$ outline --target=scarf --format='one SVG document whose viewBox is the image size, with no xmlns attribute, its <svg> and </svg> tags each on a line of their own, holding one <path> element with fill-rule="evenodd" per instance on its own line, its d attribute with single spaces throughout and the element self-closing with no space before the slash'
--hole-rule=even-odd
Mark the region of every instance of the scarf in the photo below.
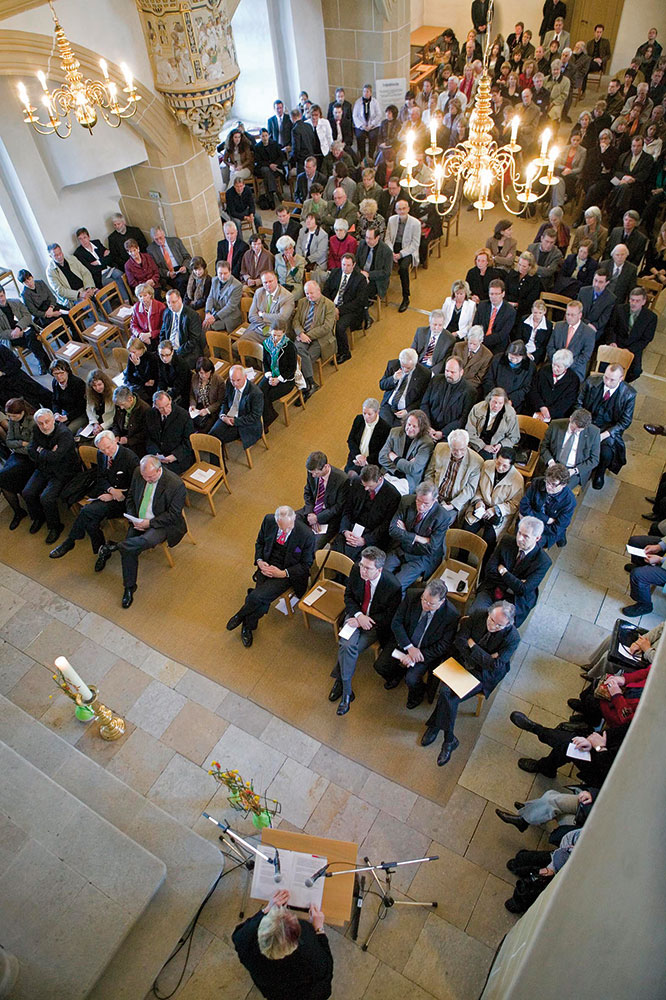
<svg viewBox="0 0 666 1000">
<path fill-rule="evenodd" d="M 270 335 L 264 342 L 264 348 L 268 351 L 271 361 L 271 376 L 275 378 L 279 376 L 279 355 L 286 345 L 288 339 L 284 333 L 277 345 Z"/>
</svg>

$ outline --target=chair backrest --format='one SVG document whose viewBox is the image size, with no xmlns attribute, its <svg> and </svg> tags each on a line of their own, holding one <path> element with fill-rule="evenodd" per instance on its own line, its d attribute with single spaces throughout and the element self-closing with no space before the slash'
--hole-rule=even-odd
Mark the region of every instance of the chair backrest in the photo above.
<svg viewBox="0 0 666 1000">
<path fill-rule="evenodd" d="M 232 346 L 229 332 L 222 331 L 206 330 L 206 341 L 209 351 L 211 359 L 221 356 L 215 352 L 220 351 L 223 355 L 223 360 L 232 360 Z"/>
<path fill-rule="evenodd" d="M 521 432 L 542 441 L 545 437 L 548 428 L 548 424 L 541 420 L 522 414 L 518 414 L 518 425 Z"/>
<path fill-rule="evenodd" d="M 13 283 L 16 290 L 16 296 L 20 298 L 20 290 L 19 285 L 12 269 L 0 269 L 0 288 L 3 288 L 7 293 L 7 286 Z"/>
<path fill-rule="evenodd" d="M 190 442 L 195 455 L 196 462 L 202 462 L 201 453 L 206 453 L 217 458 L 221 468 L 223 468 L 222 443 L 219 438 L 212 435 L 201 433 L 194 433 L 190 435 Z"/>
<path fill-rule="evenodd" d="M 243 295 L 241 299 L 240 308 L 241 309 L 242 321 L 244 325 L 247 325 L 249 316 L 249 311 L 251 307 L 252 303 L 252 298 L 247 296 Z"/>
<path fill-rule="evenodd" d="M 65 322 L 62 318 L 58 318 L 43 329 L 38 331 L 39 337 L 49 356 L 53 359 L 57 350 L 73 339 L 69 330 Z"/>
<path fill-rule="evenodd" d="M 342 553 L 332 550 L 321 549 L 316 551 L 315 556 L 315 565 L 317 572 L 325 565 L 321 575 L 325 579 L 328 573 L 337 573 L 348 577 L 354 565 L 353 560 Z"/>
<path fill-rule="evenodd" d="M 634 355 L 630 350 L 604 345 L 600 345 L 597 349 L 597 370 L 600 364 L 617 364 L 622 366 L 626 374 L 633 361 Z"/>
<path fill-rule="evenodd" d="M 95 301 L 104 317 L 107 319 L 110 313 L 123 304 L 118 288 L 115 282 L 110 282 L 98 290 L 94 297 Z"/>
<path fill-rule="evenodd" d="M 128 357 L 128 349 L 121 347 L 114 347 L 112 350 L 112 356 L 115 364 L 116 364 L 120 371 L 124 371 L 127 365 Z"/>
<path fill-rule="evenodd" d="M 80 334 L 89 326 L 93 325 L 99 321 L 98 315 L 93 302 L 89 298 L 75 305 L 69 312 L 69 318 L 72 323 Z"/>
<path fill-rule="evenodd" d="M 247 360 L 255 361 L 258 360 L 263 364 L 263 349 L 262 345 L 248 339 L 241 339 L 236 342 L 236 347 L 243 367 L 256 367 L 253 365 L 248 365 Z"/>
<path fill-rule="evenodd" d="M 97 461 L 97 448 L 91 445 L 80 444 L 78 448 L 79 456 L 86 469 L 89 469 L 96 465 Z"/>
<path fill-rule="evenodd" d="M 653 308 L 656 299 L 664 287 L 660 282 L 650 278 L 644 277 L 637 280 L 637 285 L 643 288 L 647 292 L 648 298 L 648 307 Z"/>
<path fill-rule="evenodd" d="M 566 311 L 566 306 L 572 299 L 568 296 L 558 294 L 549 292 L 543 292 L 540 297 L 547 307 L 547 315 L 552 322 L 556 312 L 564 316 Z"/>
<path fill-rule="evenodd" d="M 482 537 L 472 532 L 466 531 L 462 529 L 451 528 L 446 531 L 446 554 L 463 562 L 468 561 L 471 566 L 480 567 L 488 545 Z M 451 556 L 452 550 L 462 550 L 469 554 L 469 560 L 460 559 L 459 555 Z"/>
</svg>

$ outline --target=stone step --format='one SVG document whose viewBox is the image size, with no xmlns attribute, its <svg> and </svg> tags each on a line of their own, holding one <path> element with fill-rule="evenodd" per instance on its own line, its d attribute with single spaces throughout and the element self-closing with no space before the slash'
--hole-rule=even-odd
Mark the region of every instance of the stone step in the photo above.
<svg viewBox="0 0 666 1000">
<path fill-rule="evenodd" d="M 6 744 L 116 828 L 164 862 L 167 871 L 164 881 L 89 994 L 90 1000 L 136 1000 L 145 996 L 156 976 L 199 907 L 223 866 L 223 857 L 215 845 L 196 834 L 0 695 L 0 731 Z"/>
</svg>

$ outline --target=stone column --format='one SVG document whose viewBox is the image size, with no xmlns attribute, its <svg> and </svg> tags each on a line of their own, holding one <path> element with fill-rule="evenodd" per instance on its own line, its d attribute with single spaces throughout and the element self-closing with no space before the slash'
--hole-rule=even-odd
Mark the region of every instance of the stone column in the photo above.
<svg viewBox="0 0 666 1000">
<path fill-rule="evenodd" d="M 366 82 L 374 85 L 375 79 L 404 77 L 408 87 L 410 58 L 410 0 L 322 0 L 328 73 L 331 90 L 338 86 L 344 87 L 349 100 L 356 100 Z"/>
</svg>

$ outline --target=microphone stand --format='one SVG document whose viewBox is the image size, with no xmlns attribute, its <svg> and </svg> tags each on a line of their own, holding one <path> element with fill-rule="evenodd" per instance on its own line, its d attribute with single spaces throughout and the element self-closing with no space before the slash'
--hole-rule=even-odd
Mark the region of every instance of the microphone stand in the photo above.
<svg viewBox="0 0 666 1000">
<path fill-rule="evenodd" d="M 249 872 L 253 872 L 255 865 L 255 858 L 260 858 L 273 866 L 277 875 L 279 871 L 279 856 L 277 848 L 275 848 L 275 857 L 271 858 L 261 850 L 232 830 L 228 823 L 217 820 L 208 813 L 202 812 L 203 816 L 221 829 L 224 833 L 219 836 L 219 840 L 224 843 L 238 860 L 238 867 L 243 866 Z M 239 918 L 244 918 L 246 901 L 249 893 L 250 883 L 248 878 L 245 885 Z"/>
<path fill-rule="evenodd" d="M 369 871 L 379 888 L 380 903 L 377 915 L 373 925 L 361 947 L 363 951 L 367 951 L 369 943 L 375 932 L 381 920 L 385 919 L 388 912 L 394 905 L 411 906 L 425 906 L 437 909 L 438 903 L 434 901 L 423 901 L 401 900 L 395 899 L 392 893 L 391 880 L 396 868 L 405 865 L 417 864 L 439 860 L 439 856 L 431 856 L 399 861 L 383 862 L 377 865 L 371 865 L 368 857 L 364 857 L 365 866 L 339 871 L 327 871 L 322 876 L 328 878 L 339 875 Z M 380 881 L 377 871 L 383 872 L 384 882 Z M 370 891 L 369 886 L 366 894 Z"/>
</svg>

